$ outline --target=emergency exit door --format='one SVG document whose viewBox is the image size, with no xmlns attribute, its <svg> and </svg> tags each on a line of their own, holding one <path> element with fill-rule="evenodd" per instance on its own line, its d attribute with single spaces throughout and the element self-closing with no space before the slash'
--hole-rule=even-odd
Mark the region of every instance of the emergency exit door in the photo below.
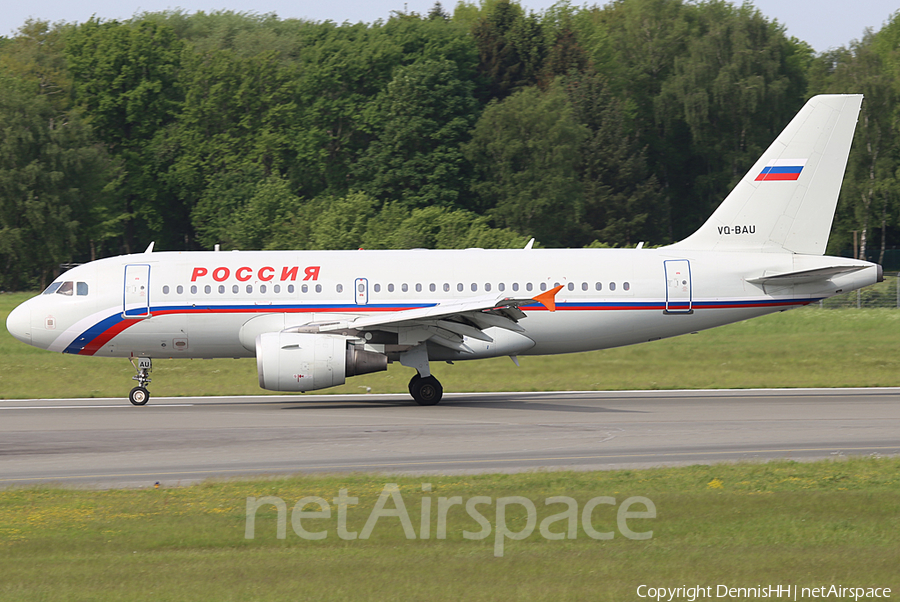
<svg viewBox="0 0 900 602">
<path fill-rule="evenodd" d="M 689 260 L 664 260 L 666 280 L 666 303 L 665 314 L 688 314 L 693 313 L 692 306 L 692 290 Z"/>
</svg>

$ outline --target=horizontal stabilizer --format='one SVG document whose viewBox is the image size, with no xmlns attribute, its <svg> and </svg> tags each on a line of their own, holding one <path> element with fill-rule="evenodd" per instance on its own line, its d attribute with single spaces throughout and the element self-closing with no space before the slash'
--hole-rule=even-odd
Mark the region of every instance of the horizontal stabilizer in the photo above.
<svg viewBox="0 0 900 602">
<path fill-rule="evenodd" d="M 819 281 L 826 281 L 840 274 L 856 272 L 868 266 L 844 266 L 833 266 L 785 273 L 773 274 L 767 274 L 759 278 L 747 279 L 749 283 L 763 285 L 772 284 L 787 285 L 807 283 Z"/>
</svg>

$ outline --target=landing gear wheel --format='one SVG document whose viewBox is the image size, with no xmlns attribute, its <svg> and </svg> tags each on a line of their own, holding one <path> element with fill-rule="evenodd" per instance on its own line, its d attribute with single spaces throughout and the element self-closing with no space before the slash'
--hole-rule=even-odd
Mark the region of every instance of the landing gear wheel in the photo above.
<svg viewBox="0 0 900 602">
<path fill-rule="evenodd" d="M 150 398 L 150 394 L 146 387 L 151 381 L 149 373 L 152 368 L 152 358 L 140 357 L 135 367 L 134 358 L 128 358 L 137 371 L 136 375 L 131 379 L 138 382 L 138 386 L 132 389 L 129 395 L 129 399 L 132 404 L 138 406 L 146 405 Z"/>
<path fill-rule="evenodd" d="M 441 384 L 434 376 L 424 377 L 417 375 L 418 378 L 414 377 L 409 386 L 411 395 L 418 404 L 424 406 L 431 406 L 436 405 L 441 401 L 443 390 Z"/>
<path fill-rule="evenodd" d="M 411 379 L 408 385 L 409 394 L 414 396 L 413 392 L 414 386 L 414 384 L 422 378 L 417 372 Z"/>
<path fill-rule="evenodd" d="M 131 391 L 129 395 L 129 399 L 132 404 L 136 406 L 141 406 L 146 405 L 150 398 L 149 392 L 146 388 L 142 387 L 134 387 Z"/>
</svg>

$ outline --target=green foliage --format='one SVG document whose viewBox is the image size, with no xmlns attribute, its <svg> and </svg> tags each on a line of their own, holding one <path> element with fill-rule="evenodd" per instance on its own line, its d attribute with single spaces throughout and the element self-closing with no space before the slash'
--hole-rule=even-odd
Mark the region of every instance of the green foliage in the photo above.
<svg viewBox="0 0 900 602">
<path fill-rule="evenodd" d="M 646 149 L 641 147 L 632 121 L 627 114 L 628 103 L 614 96 L 607 81 L 598 76 L 584 75 L 571 75 L 564 82 L 578 120 L 590 129 L 581 146 L 581 179 L 584 184 L 584 207 L 579 241 L 581 245 L 590 240 L 602 240 L 617 246 L 630 246 L 640 241 L 667 242 L 669 217 L 668 199 L 664 195 L 655 176 L 649 172 Z"/>
<path fill-rule="evenodd" d="M 0 287 L 14 290 L 23 287 L 43 286 L 58 273 L 59 264 L 73 260 L 73 248 L 88 241 L 101 239 L 105 208 L 103 189 L 110 165 L 103 148 L 93 143 L 90 129 L 75 112 L 59 112 L 47 94 L 35 94 L 36 84 L 0 75 L 0 220 Z"/>
<path fill-rule="evenodd" d="M 561 88 L 555 86 L 546 92 L 533 88 L 525 88 L 501 102 L 494 101 L 485 110 L 475 127 L 471 141 L 464 146 L 465 155 L 476 167 L 477 179 L 473 189 L 478 198 L 479 208 L 487 210 L 497 223 L 521 233 L 531 234 L 549 246 L 566 246 L 576 242 L 573 230 L 577 226 L 583 211 L 583 187 L 578 178 L 580 147 L 588 135 L 588 129 L 578 122 L 565 93 Z"/>
<path fill-rule="evenodd" d="M 147 240 L 136 231 L 147 229 L 154 234 L 179 233 L 186 214 L 167 195 L 160 185 L 152 142 L 173 119 L 181 104 L 181 89 L 176 83 L 182 45 L 171 28 L 149 21 L 132 23 L 104 22 L 92 19 L 67 34 L 65 50 L 68 66 L 73 78 L 76 103 L 88 115 L 95 134 L 123 164 L 121 176 L 115 185 L 123 231 L 123 248 L 128 253 Z"/>
<path fill-rule="evenodd" d="M 427 60 L 396 69 L 393 79 L 375 102 L 378 110 L 375 129 L 381 130 L 353 168 L 355 178 L 374 197 L 387 201 L 397 201 L 407 207 L 425 207 L 431 205 L 450 207 L 461 205 L 460 196 L 465 194 L 468 171 L 460 147 L 467 138 L 474 121 L 477 104 L 472 94 L 472 83 L 460 81 L 457 66 L 450 60 Z"/>
</svg>

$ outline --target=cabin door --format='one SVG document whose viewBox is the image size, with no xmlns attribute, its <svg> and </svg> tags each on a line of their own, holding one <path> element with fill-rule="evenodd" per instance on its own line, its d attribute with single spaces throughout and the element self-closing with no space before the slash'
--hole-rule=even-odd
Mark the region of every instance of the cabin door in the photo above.
<svg viewBox="0 0 900 602">
<path fill-rule="evenodd" d="M 666 303 L 665 314 L 677 314 L 692 313 L 692 287 L 689 260 L 667 260 L 664 261 L 666 280 Z"/>
<path fill-rule="evenodd" d="M 125 265 L 124 288 L 123 314 L 124 318 L 145 318 L 150 317 L 149 282 L 150 274 L 150 266 L 146 264 Z"/>
</svg>

